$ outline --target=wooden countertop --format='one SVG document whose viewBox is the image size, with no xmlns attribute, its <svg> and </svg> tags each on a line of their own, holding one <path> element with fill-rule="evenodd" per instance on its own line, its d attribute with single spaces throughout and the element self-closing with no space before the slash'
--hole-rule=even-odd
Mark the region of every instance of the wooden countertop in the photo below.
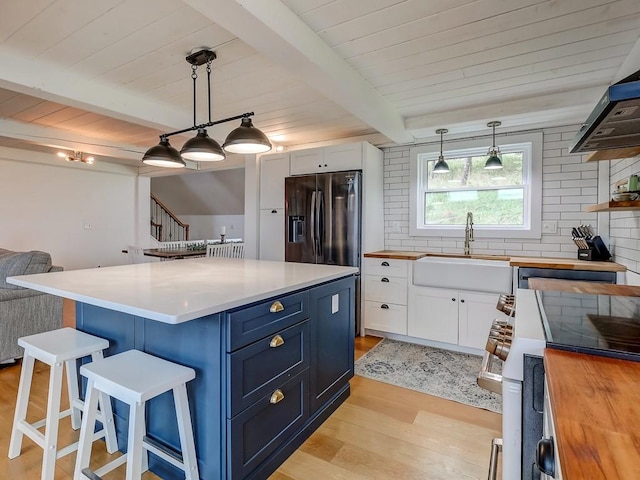
<svg viewBox="0 0 640 480">
<path fill-rule="evenodd" d="M 640 478 L 640 402 L 636 399 L 640 388 L 640 362 L 635 362 L 581 354 L 550 349 L 546 349 L 544 356 L 545 369 L 555 430 L 562 475 L 564 480 L 586 479 L 595 480 L 624 480 Z"/>
<path fill-rule="evenodd" d="M 542 257 L 522 257 L 494 255 L 473 254 L 469 255 L 444 253 L 438 253 L 419 251 L 406 251 L 383 250 L 379 251 L 365 253 L 363 257 L 374 258 L 381 258 L 405 260 L 418 260 L 427 256 L 447 257 L 481 259 L 510 261 L 511 266 L 541 268 L 579 270 L 622 272 L 626 271 L 626 267 L 620 264 L 613 262 L 591 261 L 585 261 L 574 259 Z"/>
<path fill-rule="evenodd" d="M 529 288 L 536 290 L 549 290 L 599 295 L 614 295 L 623 296 L 640 297 L 640 286 L 625 285 L 583 281 L 542 278 L 529 278 Z"/>
</svg>

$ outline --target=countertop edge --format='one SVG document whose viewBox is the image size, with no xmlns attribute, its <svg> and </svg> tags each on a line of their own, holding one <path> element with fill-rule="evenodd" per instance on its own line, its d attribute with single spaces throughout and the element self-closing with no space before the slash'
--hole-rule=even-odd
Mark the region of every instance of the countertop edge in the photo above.
<svg viewBox="0 0 640 480">
<path fill-rule="evenodd" d="M 174 315 L 137 307 L 104 299 L 89 296 L 63 289 L 35 283 L 29 280 L 30 275 L 7 277 L 7 283 L 96 306 L 105 308 L 169 324 L 177 324 L 218 313 L 277 296 L 312 287 L 327 282 L 355 275 L 359 270 L 355 267 L 343 267 L 352 269 L 354 271 L 331 274 L 325 274 L 318 278 L 301 282 L 267 291 L 263 291 L 258 293 L 229 301 L 215 304 L 209 307 L 195 310 L 182 314 Z"/>
</svg>

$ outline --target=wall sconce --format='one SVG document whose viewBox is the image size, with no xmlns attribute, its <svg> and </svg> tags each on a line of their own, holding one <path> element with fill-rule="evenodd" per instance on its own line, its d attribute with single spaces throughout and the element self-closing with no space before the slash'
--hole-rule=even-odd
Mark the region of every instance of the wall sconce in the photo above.
<svg viewBox="0 0 640 480">
<path fill-rule="evenodd" d="M 492 141 L 492 145 L 489 150 L 487 155 L 489 156 L 485 164 L 484 169 L 499 169 L 503 168 L 500 149 L 496 146 L 495 135 L 495 128 L 501 125 L 501 121 L 492 121 L 487 124 L 487 126 L 493 129 Z"/>
<path fill-rule="evenodd" d="M 251 118 L 255 112 L 250 112 L 216 121 L 211 121 L 211 63 L 216 57 L 215 52 L 208 49 L 204 49 L 193 53 L 186 57 L 186 61 L 191 65 L 193 84 L 193 126 L 173 132 L 161 134 L 159 144 L 151 148 L 144 154 L 142 162 L 147 165 L 174 168 L 180 168 L 185 166 L 184 158 L 197 161 L 218 161 L 226 159 L 225 152 L 245 154 L 263 153 L 271 150 L 272 146 L 266 135 L 252 124 Z M 209 122 L 196 126 L 196 93 L 197 67 L 206 64 L 206 68 L 208 80 L 208 104 Z M 241 125 L 229 133 L 222 147 L 215 140 L 208 136 L 206 127 L 241 119 Z M 194 130 L 198 130 L 196 136 L 186 142 L 180 152 L 170 145 L 168 137 Z"/>
<path fill-rule="evenodd" d="M 57 152 L 57 156 L 71 162 L 80 162 L 88 164 L 93 164 L 95 160 L 93 156 L 85 156 L 83 152 L 78 151 L 74 151 L 73 154 L 62 152 Z"/>
</svg>

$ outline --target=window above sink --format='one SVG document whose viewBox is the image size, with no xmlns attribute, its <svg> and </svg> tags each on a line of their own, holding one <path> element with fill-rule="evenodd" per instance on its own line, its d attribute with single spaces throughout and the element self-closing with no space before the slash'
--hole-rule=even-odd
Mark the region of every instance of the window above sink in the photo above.
<svg viewBox="0 0 640 480">
<path fill-rule="evenodd" d="M 484 170 L 489 142 L 485 138 L 446 142 L 444 155 L 450 169 L 449 173 L 433 173 L 433 168 L 439 154 L 439 144 L 411 148 L 410 234 L 416 236 L 459 236 L 464 232 L 466 213 L 471 210 L 474 216 L 474 230 L 476 237 L 540 238 L 541 229 L 542 165 L 542 133 L 537 133 L 501 136 L 498 141 L 502 156 L 504 168 L 499 170 Z"/>
</svg>

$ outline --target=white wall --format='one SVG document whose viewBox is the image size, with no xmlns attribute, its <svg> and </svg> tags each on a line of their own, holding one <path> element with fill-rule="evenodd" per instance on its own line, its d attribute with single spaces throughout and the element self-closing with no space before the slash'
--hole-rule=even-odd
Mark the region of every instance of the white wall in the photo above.
<svg viewBox="0 0 640 480">
<path fill-rule="evenodd" d="M 598 175 L 598 162 L 583 163 L 583 155 L 568 154 L 568 146 L 578 129 L 577 125 L 543 129 L 543 163 L 542 222 L 557 222 L 557 233 L 543 233 L 540 239 L 492 238 L 476 239 L 471 245 L 471 253 L 519 256 L 535 256 L 576 258 L 577 248 L 571 239 L 571 227 L 582 224 L 591 224 L 597 232 L 598 224 L 597 214 L 584 212 L 585 206 L 597 203 Z M 457 237 L 418 237 L 409 235 L 410 145 L 384 148 L 385 248 L 400 250 L 425 250 L 437 253 L 462 253 L 464 245 L 464 231 Z M 394 225 L 399 225 L 400 233 L 394 230 Z"/>
<path fill-rule="evenodd" d="M 620 263 L 626 266 L 631 272 L 635 272 L 636 275 L 629 275 L 629 279 L 633 279 L 638 285 L 638 274 L 640 274 L 640 212 L 636 211 L 610 212 L 610 221 L 612 249 L 616 262 Z M 609 194 L 613 192 L 614 184 L 619 180 L 627 178 L 632 174 L 640 174 L 640 155 L 634 158 L 622 160 L 612 160 L 610 163 L 610 177 Z"/>
<path fill-rule="evenodd" d="M 148 178 L 136 177 L 137 169 L 115 165 L 109 166 L 61 163 L 60 159 L 44 154 L 0 147 L 0 177 L 2 181 L 0 189 L 0 247 L 19 251 L 40 250 L 51 253 L 54 264 L 61 265 L 67 270 L 127 263 L 127 257 L 120 251 L 130 245 L 141 241 L 138 237 L 149 231 L 148 218 Z M 146 196 L 146 201 L 139 200 Z"/>
</svg>

